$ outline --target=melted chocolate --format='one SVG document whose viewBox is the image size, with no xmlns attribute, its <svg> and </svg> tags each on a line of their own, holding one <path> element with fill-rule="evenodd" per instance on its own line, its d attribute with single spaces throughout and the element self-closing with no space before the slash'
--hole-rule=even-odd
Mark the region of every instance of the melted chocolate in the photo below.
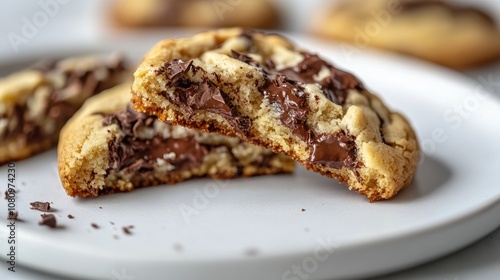
<svg viewBox="0 0 500 280">
<path fill-rule="evenodd" d="M 307 117 L 308 109 L 306 97 L 301 87 L 295 82 L 286 78 L 284 75 L 277 75 L 277 77 L 271 80 L 266 81 L 265 85 L 260 88 L 265 97 L 273 104 L 277 104 L 282 111 L 280 115 L 280 119 L 283 124 L 290 128 L 293 132 L 304 140 L 307 138 Z"/>
<path fill-rule="evenodd" d="M 359 80 L 353 75 L 349 73 L 336 68 L 319 58 L 319 56 L 303 52 L 302 54 L 304 58 L 299 64 L 294 67 L 282 69 L 279 72 L 287 76 L 287 78 L 304 83 L 315 83 L 314 76 L 318 74 L 324 66 L 325 67 L 330 70 L 330 75 L 317 83 L 322 87 L 325 96 L 331 101 L 339 105 L 344 105 L 348 94 L 348 91 L 352 89 L 362 90 L 363 87 Z"/>
<path fill-rule="evenodd" d="M 251 125 L 249 117 L 241 116 L 229 99 L 228 95 L 224 92 L 213 82 L 208 77 L 208 73 L 200 67 L 193 65 L 191 61 L 185 62 L 175 59 L 166 64 L 158 70 L 158 74 L 164 74 L 168 78 L 171 85 L 174 89 L 173 95 L 171 96 L 165 92 L 160 93 L 171 102 L 176 105 L 183 108 L 189 114 L 193 114 L 197 111 L 205 111 L 215 113 L 224 117 L 227 121 L 233 125 L 238 132 L 244 135 L 248 135 Z M 199 82 L 190 81 L 187 75 L 190 70 L 194 73 L 203 72 L 203 80 Z"/>
<path fill-rule="evenodd" d="M 277 71 L 273 62 L 269 58 L 263 66 L 248 56 L 232 51 L 232 57 L 248 64 L 262 67 L 266 82 L 259 89 L 268 100 L 281 111 L 280 120 L 286 126 L 296 135 L 309 144 L 311 151 L 308 161 L 314 164 L 319 164 L 334 168 L 347 167 L 353 169 L 357 166 L 356 155 L 356 146 L 353 137 L 348 136 L 344 133 L 315 135 L 307 126 L 307 115 L 310 109 L 307 105 L 306 95 L 303 91 L 302 84 L 318 83 L 329 100 L 340 105 L 344 106 L 349 90 L 354 89 L 359 91 L 363 89 L 362 84 L 351 74 L 338 69 L 316 56 L 308 53 L 302 53 L 304 59 L 296 66 Z M 318 82 L 314 78 L 325 67 L 331 71 L 329 76 Z"/>
<path fill-rule="evenodd" d="M 109 142 L 110 154 L 110 160 L 109 164 L 110 168 L 117 168 L 127 173 L 132 173 L 140 171 L 144 173 L 152 172 L 154 167 L 157 163 L 158 159 L 162 159 L 173 165 L 175 170 L 182 170 L 192 168 L 200 165 L 203 161 L 205 156 L 208 152 L 209 147 L 200 144 L 192 137 L 181 139 L 165 139 L 159 135 L 155 135 L 152 139 L 141 139 L 139 135 L 139 130 L 145 128 L 153 128 L 156 118 L 133 110 L 129 105 L 125 110 L 120 111 L 116 113 L 105 115 L 102 122 L 104 126 L 115 124 L 119 125 L 122 131 L 125 135 L 119 143 L 113 142 Z M 174 157 L 169 156 L 170 153 L 175 153 Z"/>
<path fill-rule="evenodd" d="M 310 137 L 308 141 L 312 148 L 309 160 L 312 163 L 318 163 L 333 168 L 341 168 L 344 166 L 351 168 L 353 168 L 357 165 L 356 158 L 357 147 L 352 136 L 347 136 L 345 133 L 341 132 L 336 134 L 321 134 Z"/>
</svg>

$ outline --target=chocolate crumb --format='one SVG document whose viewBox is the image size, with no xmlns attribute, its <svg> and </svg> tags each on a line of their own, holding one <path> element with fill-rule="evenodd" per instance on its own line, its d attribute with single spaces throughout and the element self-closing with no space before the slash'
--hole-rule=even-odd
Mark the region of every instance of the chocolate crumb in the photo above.
<svg viewBox="0 0 500 280">
<path fill-rule="evenodd" d="M 99 209 L 102 209 L 101 205 L 100 207 L 99 205 Z"/>
<path fill-rule="evenodd" d="M 99 227 L 96 223 L 91 223 L 91 226 L 96 229 L 100 228 Z"/>
<path fill-rule="evenodd" d="M 110 221 L 110 224 L 113 225 L 114 225 L 114 222 Z"/>
<path fill-rule="evenodd" d="M 304 212 L 307 210 L 303 208 L 302 207 L 301 211 Z"/>
<path fill-rule="evenodd" d="M 49 202 L 45 202 L 35 201 L 30 203 L 30 209 L 35 210 L 44 211 L 42 212 L 47 212 L 51 209 L 50 204 Z"/>
<path fill-rule="evenodd" d="M 74 216 L 70 214 L 69 214 L 66 216 L 70 219 L 74 219 Z"/>
<path fill-rule="evenodd" d="M 4 193 L 4 199 L 7 200 L 8 198 L 8 193 L 7 189 Z"/>
<path fill-rule="evenodd" d="M 42 219 L 43 220 L 39 221 L 39 225 L 43 225 L 47 226 L 51 228 L 55 228 L 56 226 L 56 219 L 54 215 L 52 214 L 41 214 Z"/>
<path fill-rule="evenodd" d="M 9 210 L 7 219 L 12 220 L 18 220 L 18 212 L 16 211 L 10 211 Z"/>
<path fill-rule="evenodd" d="M 128 235 L 131 235 L 132 234 L 131 229 L 135 226 L 126 226 L 122 227 L 123 232 Z"/>
</svg>

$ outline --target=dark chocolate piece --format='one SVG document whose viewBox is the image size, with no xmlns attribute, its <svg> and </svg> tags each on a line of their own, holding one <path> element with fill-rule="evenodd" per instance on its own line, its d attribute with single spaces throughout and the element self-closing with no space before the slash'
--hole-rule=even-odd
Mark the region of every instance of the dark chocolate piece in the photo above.
<svg viewBox="0 0 500 280">
<path fill-rule="evenodd" d="M 356 167 L 357 163 L 356 158 L 357 147 L 352 136 L 348 136 L 342 132 L 335 134 L 324 134 L 314 135 L 309 138 L 309 145 L 311 145 L 312 149 L 309 160 L 312 163 L 318 163 L 333 168 L 338 168 L 347 167 L 352 169 Z"/>
<path fill-rule="evenodd" d="M 201 164 L 208 151 L 207 147 L 198 143 L 195 139 L 191 137 L 180 139 L 164 139 L 159 134 L 150 139 L 141 139 L 137 132 L 142 128 L 153 128 L 156 117 L 146 115 L 142 113 L 135 111 L 129 106 L 126 109 L 112 114 L 105 115 L 102 122 L 104 126 L 115 124 L 119 125 L 125 136 L 119 143 L 109 142 L 110 154 L 110 167 L 116 166 L 120 169 L 128 173 L 152 171 L 158 159 L 162 159 L 173 165 L 176 170 L 180 170 L 192 168 Z M 165 156 L 171 153 L 175 153 L 175 158 Z"/>
<path fill-rule="evenodd" d="M 304 52 L 302 52 L 304 60 L 294 67 L 284 69 L 279 71 L 287 76 L 287 78 L 305 83 L 318 83 L 322 88 L 325 96 L 331 101 L 339 105 L 344 105 L 348 94 L 348 90 L 355 89 L 362 91 L 363 87 L 359 80 L 354 75 L 336 68 L 322 59 L 315 55 Z M 314 76 L 318 74 L 324 66 L 329 69 L 331 74 L 329 76 L 318 82 L 314 81 Z"/>
<path fill-rule="evenodd" d="M 209 79 L 208 74 L 205 70 L 198 66 L 193 65 L 192 61 L 184 62 L 178 59 L 175 59 L 168 62 L 158 70 L 159 74 L 164 72 L 174 90 L 172 96 L 164 92 L 159 92 L 171 102 L 184 109 L 189 114 L 193 114 L 197 111 L 203 111 L 212 112 L 220 115 L 233 125 L 238 132 L 244 135 L 248 135 L 251 125 L 251 120 L 247 117 L 241 116 L 229 99 L 228 95 L 224 92 L 213 82 Z M 189 71 L 194 73 L 201 72 L 203 79 L 198 82 L 190 81 L 186 76 Z"/>
<path fill-rule="evenodd" d="M 125 233 L 123 234 L 130 235 L 132 234 L 131 229 L 133 229 L 133 226 L 125 226 L 121 228 L 123 229 L 121 230 Z"/>
<path fill-rule="evenodd" d="M 270 102 L 277 105 L 281 111 L 280 118 L 281 122 L 292 130 L 292 132 L 298 136 L 303 140 L 306 140 L 308 131 L 307 128 L 307 114 L 309 109 L 307 105 L 306 95 L 300 85 L 293 81 L 288 79 L 283 75 L 277 75 L 277 77 L 271 80 L 267 80 L 265 84 L 259 89 Z"/>
<path fill-rule="evenodd" d="M 356 167 L 356 146 L 353 138 L 348 136 L 344 133 L 315 135 L 307 126 L 307 116 L 309 109 L 301 83 L 317 83 L 321 86 L 326 97 L 331 101 L 344 106 L 349 90 L 354 89 L 362 91 L 363 87 L 357 78 L 351 74 L 338 69 L 316 56 L 302 51 L 303 59 L 296 67 L 287 68 L 277 71 L 271 60 L 264 65 L 260 65 L 266 78 L 266 83 L 259 88 L 265 97 L 281 111 L 280 120 L 286 126 L 296 135 L 309 144 L 312 148 L 309 161 L 314 164 L 320 164 L 334 168 L 348 167 L 352 169 Z M 251 65 L 259 65 L 256 61 L 252 60 L 249 56 L 232 51 L 231 56 L 236 59 Z M 314 81 L 314 76 L 318 74 L 323 67 L 327 67 L 331 74 L 319 82 Z"/>
<path fill-rule="evenodd" d="M 30 209 L 35 210 L 37 210 L 45 212 L 49 211 L 51 209 L 50 204 L 49 202 L 45 202 L 35 201 L 30 203 Z"/>
<path fill-rule="evenodd" d="M 39 225 L 43 225 L 47 226 L 51 228 L 55 228 L 56 226 L 56 219 L 54 215 L 52 214 L 41 214 L 42 219 L 43 220 L 39 221 Z"/>
</svg>

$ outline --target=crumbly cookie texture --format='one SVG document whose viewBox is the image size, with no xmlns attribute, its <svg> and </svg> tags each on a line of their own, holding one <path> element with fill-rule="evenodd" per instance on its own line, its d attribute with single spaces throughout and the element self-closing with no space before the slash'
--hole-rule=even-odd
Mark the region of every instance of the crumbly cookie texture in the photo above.
<svg viewBox="0 0 500 280">
<path fill-rule="evenodd" d="M 162 120 L 189 127 L 234 136 L 292 157 L 308 168 L 327 176 L 337 178 L 372 201 L 390 198 L 411 182 L 416 170 L 419 157 L 419 146 L 414 132 L 404 117 L 387 109 L 379 98 L 365 89 L 361 83 L 352 75 L 334 67 L 317 56 L 298 49 L 282 37 L 238 29 L 223 29 L 199 34 L 187 39 L 167 40 L 160 42 L 147 54 L 135 73 L 132 88 L 132 102 L 137 110 L 156 115 Z"/>
<path fill-rule="evenodd" d="M 275 154 L 270 150 L 253 145 L 238 139 L 211 133 L 207 133 L 169 124 L 159 121 L 155 117 L 134 111 L 130 104 L 130 84 L 118 86 L 88 100 L 82 108 L 67 124 L 62 130 L 58 150 L 58 165 L 62 184 L 68 195 L 83 197 L 97 196 L 103 194 L 130 191 L 136 188 L 162 184 L 171 184 L 195 177 L 206 176 L 214 178 L 230 178 L 294 172 L 294 161 L 286 156 Z"/>
<path fill-rule="evenodd" d="M 197 27 L 223 27 L 236 26 L 256 28 L 276 28 L 280 26 L 280 13 L 273 1 L 267 0 L 237 1 L 190 0 L 116 0 L 111 7 L 111 16 L 114 22 L 121 26 L 133 27 L 168 26 Z"/>
<path fill-rule="evenodd" d="M 71 58 L 59 61 L 43 61 L 26 70 L 11 75 L 0 80 L 0 164 L 9 161 L 23 159 L 35 154 L 52 148 L 57 142 L 59 131 L 67 120 L 74 114 L 87 98 L 124 81 L 127 77 L 123 58 L 117 54 L 112 54 L 106 57 L 94 56 Z"/>
<path fill-rule="evenodd" d="M 398 52 L 418 57 L 449 67 L 459 69 L 474 67 L 500 58 L 500 28 L 492 17 L 479 9 L 461 6 L 447 2 L 431 0 L 412 1 L 408 0 L 399 1 L 383 0 L 351 0 L 340 2 L 330 9 L 323 9 L 312 27 L 314 33 L 338 40 L 348 42 L 359 48 L 374 47 Z"/>
</svg>

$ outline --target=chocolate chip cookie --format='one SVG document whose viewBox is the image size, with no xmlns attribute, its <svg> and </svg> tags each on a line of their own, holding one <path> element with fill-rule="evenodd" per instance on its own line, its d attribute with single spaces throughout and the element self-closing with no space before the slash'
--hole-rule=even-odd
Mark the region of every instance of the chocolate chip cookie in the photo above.
<svg viewBox="0 0 500 280">
<path fill-rule="evenodd" d="M 128 76 L 124 66 L 124 60 L 120 55 L 112 54 L 106 57 L 94 56 L 71 58 L 58 61 L 43 61 L 26 70 L 11 75 L 0 80 L 0 164 L 9 161 L 24 159 L 32 155 L 49 149 L 56 144 L 60 130 L 67 120 L 74 114 L 87 98 L 115 85 L 125 80 Z"/>
<path fill-rule="evenodd" d="M 201 27 L 225 27 L 236 26 L 258 28 L 276 28 L 280 26 L 280 16 L 279 11 L 272 1 L 266 0 L 255 0 L 249 1 L 235 0 L 137 0 L 120 0 L 114 2 L 111 8 L 111 16 L 114 22 L 121 26 L 134 27 L 156 27 L 160 26 Z"/>
<path fill-rule="evenodd" d="M 274 154 L 271 150 L 252 145 L 237 138 L 232 138 L 216 134 L 206 133 L 158 121 L 155 117 L 134 111 L 130 104 L 130 84 L 118 86 L 88 100 L 82 108 L 67 124 L 62 130 L 58 150 L 59 172 L 63 186 L 69 196 L 86 197 L 118 192 L 130 191 L 136 188 L 162 184 L 171 184 L 195 177 L 206 176 L 214 178 L 230 178 L 292 172 L 294 168 L 294 161 L 282 155 Z"/>
<path fill-rule="evenodd" d="M 313 27 L 313 32 L 320 35 L 353 44 L 357 48 L 374 47 L 393 51 L 414 56 L 449 67 L 459 69 L 477 66 L 500 58 L 500 28 L 491 16 L 477 8 L 461 6 L 447 2 L 431 0 L 359 0 L 355 1 L 342 1 L 332 8 L 323 10 L 324 14 L 317 17 Z"/>
<path fill-rule="evenodd" d="M 307 167 L 326 176 L 337 178 L 372 201 L 390 198 L 411 182 L 416 170 L 419 157 L 419 147 L 414 131 L 406 119 L 399 114 L 389 110 L 377 96 L 369 92 L 356 77 L 335 67 L 317 55 L 299 49 L 281 36 L 264 34 L 240 29 L 223 29 L 199 34 L 187 39 L 170 39 L 160 42 L 147 54 L 135 73 L 132 88 L 132 102 L 137 110 L 156 115 L 159 119 L 192 128 L 234 136 L 291 157 Z"/>
</svg>

